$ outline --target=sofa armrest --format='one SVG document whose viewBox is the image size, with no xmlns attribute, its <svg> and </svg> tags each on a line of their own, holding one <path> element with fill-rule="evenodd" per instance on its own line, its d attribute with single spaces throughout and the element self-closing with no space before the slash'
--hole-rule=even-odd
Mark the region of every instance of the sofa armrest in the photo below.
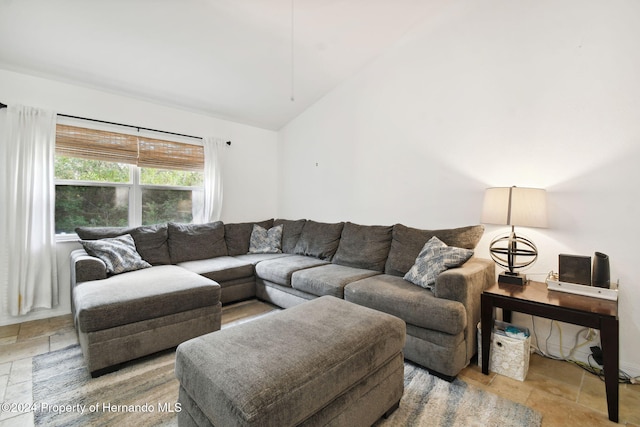
<svg viewBox="0 0 640 427">
<path fill-rule="evenodd" d="M 466 307 L 469 303 L 476 304 L 480 304 L 480 294 L 495 282 L 495 263 L 487 259 L 473 257 L 460 267 L 447 270 L 439 275 L 434 286 L 434 295 L 438 298 L 442 298 L 462 302 Z"/>
<path fill-rule="evenodd" d="M 70 259 L 71 267 L 70 271 L 71 277 L 71 288 L 73 289 L 77 283 L 94 280 L 98 280 L 107 278 L 107 271 L 105 263 L 97 257 L 90 256 L 84 249 L 78 249 L 70 252 Z"/>
<path fill-rule="evenodd" d="M 465 333 L 465 338 L 467 345 L 467 361 L 477 352 L 476 326 L 480 320 L 481 302 L 481 295 L 483 291 L 495 283 L 495 263 L 487 259 L 473 257 L 460 267 L 447 270 L 439 275 L 433 290 L 435 297 L 462 302 L 467 314 L 467 325 Z"/>
</svg>

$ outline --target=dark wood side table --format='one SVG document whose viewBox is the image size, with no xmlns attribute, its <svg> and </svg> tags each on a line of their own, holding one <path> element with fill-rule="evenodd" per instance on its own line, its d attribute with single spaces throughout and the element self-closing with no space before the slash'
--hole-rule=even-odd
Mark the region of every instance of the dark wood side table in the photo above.
<svg viewBox="0 0 640 427">
<path fill-rule="evenodd" d="M 482 373 L 488 374 L 491 332 L 493 328 L 494 308 L 499 307 L 503 309 L 507 321 L 509 321 L 511 311 L 537 316 L 600 330 L 607 401 L 609 420 L 618 422 L 619 398 L 618 384 L 619 361 L 619 327 L 617 307 L 617 301 L 613 301 L 555 291 L 547 289 L 546 283 L 538 282 L 529 282 L 524 286 L 497 283 L 483 292 L 481 296 L 482 362 Z"/>
</svg>

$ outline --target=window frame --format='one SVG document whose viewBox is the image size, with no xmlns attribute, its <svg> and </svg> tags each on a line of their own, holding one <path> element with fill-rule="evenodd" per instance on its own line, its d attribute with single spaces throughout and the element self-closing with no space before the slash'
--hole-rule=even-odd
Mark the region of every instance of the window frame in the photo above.
<svg viewBox="0 0 640 427">
<path fill-rule="evenodd" d="M 128 203 L 128 223 L 127 227 L 137 227 L 142 225 L 142 194 L 144 189 L 168 190 L 191 191 L 193 200 L 193 195 L 197 192 L 204 193 L 204 178 L 201 185 L 197 186 L 187 186 L 152 184 L 144 184 L 140 182 L 141 178 L 141 171 L 142 167 L 135 164 L 126 163 L 129 169 L 129 182 L 90 181 L 84 180 L 59 179 L 54 176 L 54 186 L 89 186 L 104 187 L 125 188 L 129 188 Z M 57 124 L 81 127 L 98 131 L 103 131 L 119 133 L 136 136 L 145 139 L 159 139 L 156 135 L 146 131 L 139 131 L 135 133 L 129 132 L 123 132 L 123 130 L 110 125 L 104 126 L 91 126 L 94 124 L 80 123 L 75 121 L 59 120 Z M 77 240 L 78 236 L 74 231 L 67 233 L 55 233 L 56 241 L 68 241 Z M 192 140 L 186 142 L 181 138 L 164 138 L 164 134 L 162 139 L 170 142 L 200 146 L 203 146 L 202 142 L 194 144 Z M 54 152 L 54 162 L 58 154 Z M 167 168 L 167 170 L 181 170 L 179 169 L 171 169 Z M 204 174 L 204 168 L 200 172 Z M 193 213 L 194 219 L 197 213 Z"/>
</svg>

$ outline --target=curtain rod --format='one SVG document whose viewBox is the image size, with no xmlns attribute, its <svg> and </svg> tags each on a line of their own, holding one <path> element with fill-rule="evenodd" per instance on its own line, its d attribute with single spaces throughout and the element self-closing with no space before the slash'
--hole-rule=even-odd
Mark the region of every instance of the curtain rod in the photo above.
<svg viewBox="0 0 640 427">
<path fill-rule="evenodd" d="M 57 115 L 63 117 L 82 120 L 90 121 L 98 123 L 120 126 L 132 128 L 139 130 L 143 130 L 179 136 L 197 139 L 203 139 L 203 137 L 189 135 L 178 133 L 143 127 L 119 123 L 88 118 L 58 113 Z"/>
<path fill-rule="evenodd" d="M 126 127 L 134 128 L 138 130 L 143 130 L 161 133 L 184 137 L 198 139 L 204 139 L 203 137 L 195 136 L 184 134 L 166 131 L 137 126 L 119 123 L 88 118 L 83 117 L 64 114 L 57 113 L 58 116 L 75 119 L 97 122 L 98 123 L 114 125 Z M 0 109 L 8 107 L 3 103 L 0 103 Z M 230 146 L 232 141 L 226 141 L 226 144 Z"/>
</svg>

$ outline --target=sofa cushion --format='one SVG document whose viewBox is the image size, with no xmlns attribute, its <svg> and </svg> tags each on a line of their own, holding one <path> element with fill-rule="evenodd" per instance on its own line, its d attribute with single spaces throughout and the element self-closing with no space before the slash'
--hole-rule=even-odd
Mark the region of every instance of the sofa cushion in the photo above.
<svg viewBox="0 0 640 427">
<path fill-rule="evenodd" d="M 458 267 L 465 263 L 474 254 L 473 250 L 453 247 L 448 246 L 436 237 L 434 236 L 426 243 L 417 258 L 414 264 L 404 277 L 404 279 L 412 283 L 427 289 L 432 290 L 437 278 L 439 274 L 450 268 Z"/>
<path fill-rule="evenodd" d="M 177 265 L 193 272 L 201 275 L 217 282 L 221 282 L 254 276 L 254 270 L 253 265 L 249 262 L 240 260 L 233 257 L 223 256 L 202 260 L 189 261 L 178 263 Z"/>
<path fill-rule="evenodd" d="M 168 228 L 167 224 L 152 224 L 133 228 L 123 227 L 79 227 L 74 230 L 82 240 L 93 240 L 120 236 L 125 234 L 129 234 L 133 237 L 137 251 L 143 259 L 153 265 L 171 264 L 171 259 L 169 254 L 168 239 Z"/>
<path fill-rule="evenodd" d="M 277 258 L 260 262 L 255 267 L 256 275 L 260 278 L 276 284 L 291 287 L 291 278 L 293 273 L 300 270 L 316 266 L 328 264 L 328 262 L 316 258 L 297 255 Z"/>
<path fill-rule="evenodd" d="M 379 274 L 379 272 L 334 264 L 327 264 L 297 271 L 292 274 L 291 282 L 291 286 L 295 289 L 309 293 L 316 296 L 331 295 L 339 298 L 343 298 L 344 292 L 344 288 L 347 284 L 361 279 Z"/>
<path fill-rule="evenodd" d="M 245 254 L 249 252 L 250 238 L 254 223 L 264 228 L 268 229 L 273 226 L 273 219 L 269 219 L 264 221 L 258 222 L 232 223 L 224 225 L 225 233 L 225 240 L 227 247 L 228 255 L 232 256 Z"/>
<path fill-rule="evenodd" d="M 220 298 L 220 286 L 213 281 L 180 267 L 171 265 L 163 265 L 113 276 L 106 279 L 81 283 L 73 289 L 73 300 L 76 316 L 76 326 L 83 332 L 92 332 L 161 317 L 198 308 L 217 305 Z"/>
<path fill-rule="evenodd" d="M 283 226 L 282 246 L 282 250 L 284 253 L 293 254 L 298 241 L 301 234 L 306 221 L 305 219 L 295 220 L 276 219 L 273 224 L 274 226 L 282 224 Z"/>
<path fill-rule="evenodd" d="M 294 250 L 295 254 L 315 257 L 324 260 L 331 260 L 337 249 L 344 223 L 325 223 L 308 220 L 305 224 L 299 239 Z"/>
<path fill-rule="evenodd" d="M 344 226 L 336 253 L 331 262 L 341 265 L 383 272 L 391 244 L 393 226 L 365 226 L 347 222 Z"/>
<path fill-rule="evenodd" d="M 171 260 L 169 252 L 168 237 L 168 228 L 167 224 L 156 224 L 137 227 L 130 231 L 131 234 L 136 244 L 136 247 L 141 256 L 152 265 L 158 265 L 171 264 Z"/>
<path fill-rule="evenodd" d="M 403 277 L 414 264 L 417 257 L 427 241 L 434 236 L 438 237 L 440 240 L 449 246 L 468 249 L 474 249 L 482 236 L 484 229 L 483 225 L 470 226 L 452 229 L 432 230 L 422 230 L 405 226 L 401 224 L 395 224 L 393 230 L 393 236 L 388 258 L 385 267 L 385 273 Z"/>
<path fill-rule="evenodd" d="M 75 231 L 80 239 L 85 240 L 96 240 L 106 238 L 110 238 L 120 236 L 125 234 L 129 234 L 131 228 L 125 227 L 76 227 Z"/>
<path fill-rule="evenodd" d="M 391 314 L 404 320 L 407 324 L 452 334 L 457 334 L 463 331 L 467 324 L 467 317 L 464 305 L 460 302 L 437 298 L 429 290 L 416 286 L 397 276 L 382 274 L 363 279 L 346 285 L 344 291 L 344 299 L 351 302 Z"/>
<path fill-rule="evenodd" d="M 135 244 L 133 238 L 128 234 L 116 237 L 93 240 L 79 240 L 87 253 L 103 261 L 109 274 L 118 274 L 150 267 L 152 265 L 143 260 L 136 250 Z"/>
<path fill-rule="evenodd" d="M 281 253 L 282 234 L 283 226 L 282 224 L 273 227 L 269 229 L 267 229 L 256 224 L 254 224 L 250 240 L 249 253 Z"/>
<path fill-rule="evenodd" d="M 192 224 L 168 223 L 169 235 L 169 250 L 172 262 L 175 263 L 212 258 L 227 255 L 227 249 L 224 237 L 225 228 L 222 222 L 218 221 L 213 223 L 201 224 Z"/>
<path fill-rule="evenodd" d="M 282 253 L 270 253 L 268 254 L 252 254 L 238 255 L 234 257 L 239 260 L 248 262 L 255 266 L 257 263 L 267 260 L 291 256 L 293 255 Z"/>
</svg>

